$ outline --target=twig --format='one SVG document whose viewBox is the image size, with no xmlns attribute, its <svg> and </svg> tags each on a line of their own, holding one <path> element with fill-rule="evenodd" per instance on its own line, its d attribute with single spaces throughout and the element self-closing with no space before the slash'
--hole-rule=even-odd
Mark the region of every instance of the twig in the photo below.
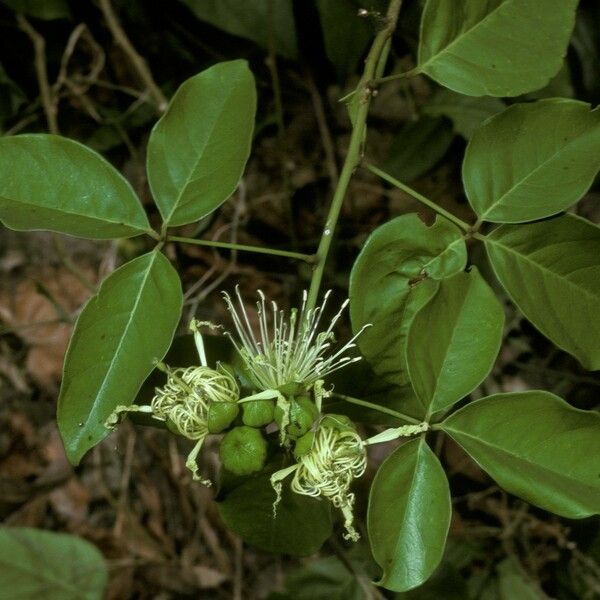
<svg viewBox="0 0 600 600">
<path fill-rule="evenodd" d="M 17 14 L 17 20 L 19 27 L 29 36 L 34 48 L 34 61 L 37 81 L 40 92 L 40 96 L 47 122 L 48 130 L 53 134 L 59 134 L 59 129 L 57 119 L 58 108 L 57 105 L 57 99 L 49 84 L 46 60 L 45 45 L 45 40 L 33 27 L 29 22 L 22 14 Z"/>
<path fill-rule="evenodd" d="M 190 317 L 195 317 L 199 303 L 205 298 L 224 281 L 228 278 L 233 271 L 237 262 L 237 249 L 232 249 L 230 260 L 228 265 L 218 277 L 209 285 L 196 295 L 193 301 L 191 302 Z M 240 218 L 241 213 L 245 206 L 246 198 L 246 188 L 243 180 L 239 187 L 239 194 L 237 203 L 234 206 L 234 213 L 230 225 L 231 230 L 230 243 L 234 245 L 237 243 L 237 235 Z M 220 232 L 217 232 L 216 237 L 220 236 Z M 214 270 L 211 266 L 209 273 Z"/>
<path fill-rule="evenodd" d="M 95 84 L 104 67 L 106 60 L 105 54 L 102 48 L 96 41 L 85 24 L 79 24 L 71 33 L 61 59 L 60 69 L 56 81 L 53 86 L 54 93 L 58 96 L 60 89 L 64 86 L 68 88 L 71 93 L 80 97 L 84 95 L 91 86 Z M 85 41 L 92 53 L 92 58 L 90 62 L 89 73 L 84 76 L 78 76 L 76 81 L 83 83 L 83 87 L 79 86 L 69 78 L 68 71 L 70 61 L 80 41 Z"/>
<path fill-rule="evenodd" d="M 325 155 L 325 160 L 330 181 L 332 188 L 337 186 L 339 175 L 336 159 L 335 149 L 330 131 L 327 124 L 322 98 L 316 86 L 311 73 L 307 71 L 307 85 L 310 93 L 314 111 Z"/>
<path fill-rule="evenodd" d="M 65 323 L 65 319 L 61 317 L 62 318 L 57 318 L 51 319 L 11 326 L 4 327 L 0 327 L 0 336 L 12 333 L 17 333 L 24 330 L 53 325 L 60 323 Z M 67 322 L 71 323 L 74 321 L 74 317 L 70 317 Z"/>
<path fill-rule="evenodd" d="M 158 111 L 161 113 L 165 111 L 168 105 L 168 101 L 155 81 L 149 68 L 145 60 L 137 51 L 132 44 L 122 26 L 112 6 L 110 0 L 99 0 L 100 8 L 113 37 L 117 43 L 122 49 L 142 81 L 149 91 L 156 104 Z"/>
<path fill-rule="evenodd" d="M 53 244 L 60 259 L 63 264 L 82 284 L 87 289 L 94 294 L 95 294 L 97 290 L 95 285 L 90 281 L 86 275 L 72 260 L 63 246 L 61 238 L 57 235 L 53 235 Z"/>
<path fill-rule="evenodd" d="M 242 592 L 243 588 L 243 544 L 242 540 L 236 537 L 234 547 L 234 566 L 233 589 L 233 600 L 242 600 L 243 598 Z"/>
<path fill-rule="evenodd" d="M 555 370 L 551 368 L 540 365 L 531 365 L 522 361 L 516 360 L 512 364 L 521 370 L 538 374 L 542 374 L 548 376 L 561 380 L 567 380 L 574 383 L 581 384 L 585 384 L 593 386 L 600 386 L 600 379 L 596 379 L 593 377 L 588 377 L 574 374 L 563 371 Z"/>
<path fill-rule="evenodd" d="M 124 462 L 120 480 L 120 490 L 118 502 L 117 515 L 113 528 L 113 534 L 115 538 L 120 538 L 123 532 L 123 528 L 127 512 L 128 492 L 131 475 L 136 439 L 135 429 L 127 424 L 126 434 L 127 438 Z"/>
<path fill-rule="evenodd" d="M 39 114 L 35 113 L 25 117 L 22 119 L 9 129 L 7 129 L 3 135 L 8 136 L 14 135 L 18 133 L 24 129 L 29 125 L 34 122 L 39 118 Z"/>
<path fill-rule="evenodd" d="M 352 176 L 354 171 L 362 159 L 361 153 L 366 132 L 366 122 L 372 95 L 371 83 L 377 72 L 381 57 L 395 28 L 401 6 L 403 0 L 391 0 L 387 11 L 385 28 L 381 29 L 375 38 L 367 57 L 364 71 L 357 88 L 359 102 L 348 151 L 324 226 L 317 252 L 317 259 L 315 268 L 313 272 L 307 303 L 307 310 L 315 309 L 329 251 L 343 202 Z"/>
</svg>

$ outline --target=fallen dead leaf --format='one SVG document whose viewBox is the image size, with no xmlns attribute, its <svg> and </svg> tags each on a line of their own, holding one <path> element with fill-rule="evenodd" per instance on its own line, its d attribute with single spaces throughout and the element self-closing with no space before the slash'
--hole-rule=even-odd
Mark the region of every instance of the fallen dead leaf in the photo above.
<svg viewBox="0 0 600 600">
<path fill-rule="evenodd" d="M 72 324 L 61 321 L 60 310 L 69 315 L 73 315 L 92 294 L 78 278 L 64 267 L 44 267 L 32 274 L 30 279 L 23 281 L 13 290 L 4 290 L 0 295 L 0 316 L 11 329 L 29 345 L 26 361 L 26 367 L 33 380 L 44 389 L 55 392 L 61 375 L 64 356 L 72 330 Z M 90 268 L 84 272 L 90 281 L 94 281 L 95 275 Z M 36 322 L 41 324 L 32 327 Z"/>
</svg>

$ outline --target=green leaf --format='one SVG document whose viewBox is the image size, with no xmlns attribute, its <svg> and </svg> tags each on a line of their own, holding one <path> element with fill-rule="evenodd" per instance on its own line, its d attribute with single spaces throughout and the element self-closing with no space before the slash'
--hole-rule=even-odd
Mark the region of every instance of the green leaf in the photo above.
<svg viewBox="0 0 600 600">
<path fill-rule="evenodd" d="M 3 0 L 4 3 L 15 11 L 36 18 L 47 20 L 52 20 L 56 19 L 69 18 L 71 14 L 67 0 Z"/>
<path fill-rule="evenodd" d="M 299 556 L 306 556 L 317 552 L 332 532 L 333 527 L 330 504 L 315 498 L 297 494 L 291 491 L 289 479 L 283 482 L 282 499 L 277 508 L 277 514 L 274 518 L 272 508 L 276 495 L 270 483 L 270 477 L 272 470 L 249 478 L 229 493 L 218 504 L 219 513 L 225 524 L 250 545 L 264 551 Z"/>
<path fill-rule="evenodd" d="M 485 244 L 490 261 L 499 280 L 521 312 L 545 335 L 559 347 L 573 355 L 589 370 L 600 369 L 600 321 L 597 317 L 600 313 L 600 229 L 586 220 L 568 214 L 546 221 L 522 225 L 505 225 L 498 228 L 485 238 Z"/>
<path fill-rule="evenodd" d="M 409 182 L 421 176 L 431 169 L 443 158 L 451 144 L 454 137 L 450 124 L 444 118 L 433 118 L 425 116 L 416 121 L 408 123 L 393 140 L 388 157 L 383 167 L 384 171 L 404 182 Z"/>
<path fill-rule="evenodd" d="M 58 422 L 69 459 L 76 465 L 85 452 L 107 436 L 109 432 L 104 425 L 107 418 L 118 405 L 131 405 L 144 381 L 154 368 L 155 361 L 163 358 L 168 349 L 179 321 L 182 304 L 182 291 L 178 275 L 169 262 L 160 252 L 153 251 L 124 265 L 112 273 L 102 284 L 97 294 L 90 299 L 79 316 L 66 355 L 62 385 L 58 405 Z"/>
<path fill-rule="evenodd" d="M 516 104 L 487 121 L 474 135 L 468 145 L 463 165 L 463 179 L 467 196 L 472 207 L 482 220 L 504 223 L 513 223 L 540 219 L 562 211 L 580 199 L 590 187 L 600 167 L 600 109 L 591 111 L 589 105 L 578 101 L 562 99 L 550 99 L 528 104 Z"/>
<path fill-rule="evenodd" d="M 217 64 L 184 82 L 173 97 L 166 112 L 153 128 L 149 139 L 147 168 L 150 187 L 165 223 L 171 227 L 196 221 L 212 212 L 233 193 L 240 179 L 250 152 L 256 105 L 256 93 L 253 76 L 245 60 L 237 60 Z"/>
<path fill-rule="evenodd" d="M 374 231 L 365 244 L 352 269 L 350 280 L 350 311 L 353 329 L 357 333 L 365 324 L 371 324 L 358 339 L 360 350 L 371 364 L 376 374 L 400 386 L 407 383 L 405 352 L 406 338 L 412 317 L 434 294 L 439 284 L 438 280 L 448 277 L 464 269 L 467 257 L 465 244 L 459 228 L 439 217 L 430 228 L 426 226 L 415 213 L 395 218 Z"/>
<path fill-rule="evenodd" d="M 453 122 L 454 131 L 468 140 L 483 121 L 502 111 L 506 106 L 500 99 L 492 97 L 479 97 L 465 96 L 454 92 L 448 89 L 440 89 L 430 101 L 423 107 L 424 113 L 433 116 L 445 116 Z"/>
<path fill-rule="evenodd" d="M 440 426 L 470 454 L 473 459 L 505 489 L 542 508 L 568 518 L 583 518 L 600 512 L 600 472 L 596 458 L 600 453 L 600 413 L 575 409 L 558 397 L 543 390 L 492 395 L 469 404 L 446 419 Z"/>
<path fill-rule="evenodd" d="M 0 532 L 0 600 L 37 600 L 41 598 L 45 600 L 102 600 L 108 577 L 107 566 L 101 553 L 94 545 L 76 536 L 22 527 L 1 527 Z"/>
<path fill-rule="evenodd" d="M 548 598 L 541 590 L 534 580 L 525 572 L 523 568 L 514 556 L 510 556 L 499 563 L 497 567 L 498 579 L 498 591 L 500 600 L 513 600 L 518 598 L 520 600 L 547 600 Z"/>
<path fill-rule="evenodd" d="M 442 85 L 460 93 L 472 96 L 515 96 L 541 88 L 559 71 L 574 25 L 577 0 L 546 0 L 542 8 L 538 0 L 461 0 L 459 4 L 445 0 L 427 0 L 422 17 L 418 57 L 419 69 Z"/>
<path fill-rule="evenodd" d="M 372 565 L 365 565 L 366 559 L 358 554 L 363 550 L 363 546 L 353 546 L 345 555 L 346 565 L 337 556 L 331 556 L 315 560 L 303 567 L 295 570 L 286 576 L 284 584 L 284 591 L 274 593 L 268 596 L 268 600 L 370 600 L 373 595 L 366 595 L 372 585 L 366 568 Z M 349 562 L 354 572 L 348 569 Z"/>
<path fill-rule="evenodd" d="M 297 44 L 292 0 L 222 0 L 180 0 L 191 9 L 198 18 L 230 34 L 251 40 L 268 51 L 272 44 L 276 52 L 288 58 L 295 58 L 297 54 Z"/>
<path fill-rule="evenodd" d="M 470 273 L 462 272 L 442 281 L 435 295 L 415 316 L 410 327 L 406 352 L 409 375 L 414 389 L 429 414 L 448 408 L 474 390 L 490 372 L 501 346 L 504 321 L 504 312 L 495 295 L 474 266 Z"/>
<path fill-rule="evenodd" d="M 355 72 L 357 64 L 365 52 L 370 41 L 376 33 L 371 21 L 358 16 L 359 5 L 349 0 L 317 0 L 316 3 L 319 14 L 321 26 L 323 32 L 326 54 L 335 67 L 338 78 L 342 81 Z"/>
<path fill-rule="evenodd" d="M 29 134 L 0 138 L 0 220 L 8 227 L 18 230 L 49 230 L 92 239 L 106 239 L 139 235 L 150 230 L 150 225 L 136 194 L 123 176 L 97 153 L 74 141 L 58 136 L 46 134 Z"/>
<path fill-rule="evenodd" d="M 374 558 L 383 570 L 383 576 L 378 583 L 387 589 L 400 592 L 419 586 L 431 576 L 442 558 L 451 515 L 451 502 L 448 482 L 443 469 L 434 453 L 429 448 L 422 437 L 410 441 L 397 448 L 383 463 L 375 476 L 369 497 L 368 518 L 369 537 Z"/>
<path fill-rule="evenodd" d="M 466 581 L 455 567 L 444 560 L 429 579 L 422 585 L 409 591 L 395 594 L 393 600 L 464 600 L 470 598 Z"/>
</svg>

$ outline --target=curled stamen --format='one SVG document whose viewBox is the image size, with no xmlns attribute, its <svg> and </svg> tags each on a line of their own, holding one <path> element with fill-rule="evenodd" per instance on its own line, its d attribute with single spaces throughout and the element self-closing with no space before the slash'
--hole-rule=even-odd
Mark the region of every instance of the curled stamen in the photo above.
<svg viewBox="0 0 600 600">
<path fill-rule="evenodd" d="M 291 483 L 291 489 L 298 494 L 315 497 L 322 496 L 330 500 L 335 507 L 340 509 L 344 516 L 345 538 L 356 542 L 360 537 L 353 525 L 353 508 L 355 499 L 354 494 L 349 491 L 353 481 L 364 474 L 367 464 L 366 450 L 362 440 L 356 431 L 344 422 L 335 423 L 335 417 L 325 416 L 315 434 L 310 450 L 300 457 L 297 464 L 277 472 L 271 478 L 271 483 L 276 492 L 276 498 L 273 508 L 274 512 L 281 498 L 282 480 L 293 472 L 294 476 Z"/>
<path fill-rule="evenodd" d="M 123 414 L 129 412 L 149 412 L 155 419 L 166 422 L 170 429 L 191 440 L 196 442 L 186 461 L 186 465 L 192 472 L 193 478 L 209 486 L 211 481 L 200 478 L 196 458 L 208 433 L 215 430 L 210 430 L 210 411 L 212 406 L 225 404 L 236 405 L 239 399 L 239 389 L 233 376 L 224 368 L 218 366 L 216 370 L 205 366 L 172 369 L 160 363 L 159 368 L 167 373 L 167 381 L 163 386 L 155 390 L 155 394 L 149 406 L 118 407 L 108 419 L 105 425 L 109 428 L 114 428 Z"/>
</svg>

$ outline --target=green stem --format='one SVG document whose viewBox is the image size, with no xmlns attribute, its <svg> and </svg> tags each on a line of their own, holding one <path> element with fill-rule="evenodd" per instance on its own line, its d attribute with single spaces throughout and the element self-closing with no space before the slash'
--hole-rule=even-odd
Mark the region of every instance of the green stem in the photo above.
<svg viewBox="0 0 600 600">
<path fill-rule="evenodd" d="M 264 247 L 243 245 L 209 240 L 204 240 L 168 235 L 167 241 L 172 242 L 176 242 L 227 249 L 251 252 L 278 256 L 300 260 L 311 263 L 315 260 L 314 255 L 310 255 L 294 252 Z"/>
<path fill-rule="evenodd" d="M 412 197 L 452 222 L 469 234 L 472 230 L 472 226 L 463 221 L 424 196 L 385 172 L 371 164 L 365 163 L 364 167 L 384 180 L 394 186 L 400 189 Z"/>
<path fill-rule="evenodd" d="M 353 397 L 340 394 L 334 392 L 333 396 L 350 403 L 377 411 L 381 413 L 389 415 L 399 419 L 405 421 L 415 424 L 422 424 L 419 420 L 394 410 L 386 407 L 382 406 L 363 400 L 358 399 Z"/>
<path fill-rule="evenodd" d="M 377 81 L 382 75 L 385 69 L 391 48 L 391 44 L 392 40 L 390 35 L 386 41 L 379 58 L 376 69 L 374 75 L 374 81 Z"/>
<path fill-rule="evenodd" d="M 324 226 L 316 256 L 316 263 L 311 280 L 307 303 L 307 310 L 315 308 L 327 258 L 341 209 L 353 172 L 362 159 L 361 152 L 366 129 L 366 121 L 372 95 L 371 83 L 376 74 L 381 56 L 386 49 L 388 40 L 391 36 L 395 28 L 402 0 L 391 0 L 388 9 L 386 18 L 387 24 L 376 36 L 367 57 L 363 74 L 357 88 L 359 96 L 359 105 L 349 145 L 348 151 Z"/>
<path fill-rule="evenodd" d="M 391 39 L 388 39 L 385 47 L 381 54 L 375 74 L 375 76 L 371 83 L 372 87 L 376 87 L 379 83 L 387 81 L 390 79 L 398 79 L 418 74 L 416 69 L 407 72 L 386 77 L 382 77 L 381 75 L 384 71 L 391 46 Z M 337 100 L 339 102 L 346 102 L 352 98 L 359 90 L 356 88 Z"/>
<path fill-rule="evenodd" d="M 146 234 L 152 238 L 156 241 L 160 241 L 162 240 L 161 235 L 152 229 L 148 229 L 147 231 L 146 229 Z"/>
<path fill-rule="evenodd" d="M 394 80 L 409 78 L 418 74 L 421 72 L 419 67 L 415 68 L 405 72 L 393 74 L 388 76 L 376 78 L 373 82 L 374 85 L 377 85 Z"/>
</svg>

